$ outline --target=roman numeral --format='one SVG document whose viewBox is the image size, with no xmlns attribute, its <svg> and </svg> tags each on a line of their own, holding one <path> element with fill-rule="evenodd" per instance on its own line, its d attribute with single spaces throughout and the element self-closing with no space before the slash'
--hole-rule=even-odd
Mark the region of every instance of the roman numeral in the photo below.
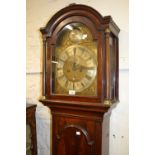
<svg viewBox="0 0 155 155">
<path fill-rule="evenodd" d="M 85 77 L 89 80 L 93 79 L 92 78 L 92 77 L 86 74 Z"/>
</svg>

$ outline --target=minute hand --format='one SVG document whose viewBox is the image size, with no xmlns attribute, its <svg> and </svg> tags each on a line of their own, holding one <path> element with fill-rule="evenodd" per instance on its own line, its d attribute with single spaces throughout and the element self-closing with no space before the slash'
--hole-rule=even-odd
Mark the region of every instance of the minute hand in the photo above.
<svg viewBox="0 0 155 155">
<path fill-rule="evenodd" d="M 87 70 L 95 70 L 97 68 L 95 66 L 93 67 L 84 66 L 80 65 L 80 69 L 84 70 L 82 69 Z"/>
</svg>

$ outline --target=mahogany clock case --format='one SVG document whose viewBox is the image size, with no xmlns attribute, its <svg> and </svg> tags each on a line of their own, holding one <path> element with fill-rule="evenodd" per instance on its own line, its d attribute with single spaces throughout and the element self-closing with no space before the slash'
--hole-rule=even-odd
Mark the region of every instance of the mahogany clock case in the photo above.
<svg viewBox="0 0 155 155">
<path fill-rule="evenodd" d="M 88 6 L 74 4 L 66 7 L 57 12 L 49 21 L 45 27 L 40 29 L 43 36 L 43 91 L 40 101 L 51 109 L 52 117 L 52 155 L 109 155 L 109 140 L 108 136 L 109 128 L 109 119 L 105 122 L 104 115 L 109 109 L 111 105 L 119 101 L 119 92 L 118 83 L 119 79 L 118 70 L 119 67 L 118 34 L 120 30 L 113 20 L 111 16 L 103 16 L 94 9 Z M 93 82 L 89 83 L 80 90 L 80 86 L 74 90 L 80 91 L 74 94 L 66 93 L 71 87 L 65 89 L 63 81 L 59 81 L 56 75 L 59 77 L 58 69 L 50 62 L 55 61 L 58 63 L 57 59 L 53 59 L 52 55 L 70 50 L 71 49 L 72 53 L 71 56 L 64 59 L 65 61 L 60 69 L 66 77 L 69 75 L 68 80 L 72 81 L 76 80 L 81 83 L 87 74 L 88 70 L 91 70 L 93 76 L 90 77 Z M 62 46 L 57 47 L 59 38 L 64 29 L 68 25 L 73 25 L 78 23 L 85 26 L 91 33 L 90 42 L 87 40 L 91 45 L 95 43 L 96 53 L 96 59 L 97 63 L 94 63 L 95 61 L 91 54 L 94 50 L 88 46 L 87 47 L 86 41 L 82 41 L 78 38 L 81 38 L 77 30 L 69 34 L 69 42 L 63 35 L 61 44 L 65 45 L 64 51 L 58 49 L 63 49 Z M 74 57 L 77 57 L 75 53 L 75 48 L 72 47 L 75 45 L 78 51 L 82 45 L 82 48 L 89 56 L 93 65 L 93 69 L 84 62 L 79 54 L 79 64 L 75 63 Z M 75 77 L 75 73 L 79 73 L 78 77 Z M 93 95 L 91 90 L 95 90 Z M 83 30 L 79 27 L 78 27 L 81 31 Z M 57 56 L 60 58 L 61 54 Z M 72 57 L 72 61 L 68 61 L 71 59 Z M 66 65 L 68 69 L 65 69 Z M 107 115 L 108 118 L 111 115 Z M 57 84 L 57 87 L 54 85 Z"/>
</svg>

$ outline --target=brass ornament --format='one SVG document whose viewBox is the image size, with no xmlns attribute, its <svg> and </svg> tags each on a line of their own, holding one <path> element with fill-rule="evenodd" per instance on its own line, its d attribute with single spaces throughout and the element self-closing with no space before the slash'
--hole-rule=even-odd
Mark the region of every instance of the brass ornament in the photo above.
<svg viewBox="0 0 155 155">
<path fill-rule="evenodd" d="M 41 95 L 40 100 L 43 100 L 47 98 L 44 96 L 42 96 Z"/>
<path fill-rule="evenodd" d="M 105 31 L 105 33 L 110 33 L 112 31 L 108 28 L 106 28 Z"/>
<path fill-rule="evenodd" d="M 110 100 L 104 100 L 104 104 L 103 102 L 104 106 L 109 107 L 112 105 L 112 101 Z"/>
</svg>

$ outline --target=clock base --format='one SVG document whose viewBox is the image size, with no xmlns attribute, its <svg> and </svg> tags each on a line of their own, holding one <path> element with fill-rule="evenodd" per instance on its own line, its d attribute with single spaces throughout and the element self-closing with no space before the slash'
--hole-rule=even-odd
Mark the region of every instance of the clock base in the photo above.
<svg viewBox="0 0 155 155">
<path fill-rule="evenodd" d="M 104 116 L 104 115 L 108 110 L 108 108 L 104 107 L 100 112 L 83 106 L 80 107 L 76 105 L 66 107 L 66 102 L 65 104 L 61 103 L 62 104 L 55 103 L 50 101 L 50 103 L 46 100 L 40 100 L 42 101 L 44 105 L 48 106 L 51 110 L 52 116 L 52 154 L 55 155 L 109 155 L 109 122 L 110 112 L 107 116 L 105 121 Z"/>
</svg>

